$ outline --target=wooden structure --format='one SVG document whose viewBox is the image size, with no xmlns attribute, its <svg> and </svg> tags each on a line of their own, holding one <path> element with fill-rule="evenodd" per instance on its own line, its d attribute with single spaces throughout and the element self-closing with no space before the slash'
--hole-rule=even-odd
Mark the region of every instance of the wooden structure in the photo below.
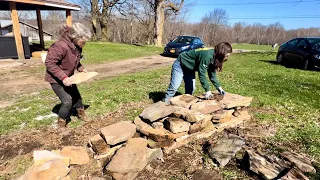
<svg viewBox="0 0 320 180">
<path fill-rule="evenodd" d="M 80 11 L 80 6 L 75 4 L 68 3 L 63 0 L 1 0 L 0 3 L 0 10 L 10 10 L 11 12 L 11 17 L 13 24 L 13 30 L 19 59 L 24 59 L 24 51 L 22 43 L 21 33 L 20 32 L 18 15 L 17 10 L 35 10 L 37 14 L 37 18 L 40 40 L 40 45 L 44 48 L 43 30 L 42 25 L 41 14 L 41 10 L 65 10 L 66 12 L 66 24 L 70 26 L 72 25 L 72 17 L 71 12 L 72 10 L 76 11 Z"/>
</svg>

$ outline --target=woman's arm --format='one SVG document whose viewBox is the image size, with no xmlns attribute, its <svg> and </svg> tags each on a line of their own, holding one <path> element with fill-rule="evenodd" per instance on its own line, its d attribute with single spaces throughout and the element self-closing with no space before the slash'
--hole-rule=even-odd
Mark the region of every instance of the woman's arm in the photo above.
<svg viewBox="0 0 320 180">
<path fill-rule="evenodd" d="M 63 81 L 64 78 L 68 77 L 64 71 L 59 67 L 58 62 L 61 61 L 66 56 L 67 50 L 62 43 L 58 42 L 57 42 L 49 48 L 45 62 L 45 63 L 47 70 L 48 71 L 54 76 L 58 78 L 59 80 Z"/>
</svg>

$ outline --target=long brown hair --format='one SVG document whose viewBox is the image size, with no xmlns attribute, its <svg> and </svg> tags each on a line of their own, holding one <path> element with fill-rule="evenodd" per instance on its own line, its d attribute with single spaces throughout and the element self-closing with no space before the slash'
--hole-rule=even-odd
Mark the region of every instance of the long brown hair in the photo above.
<svg viewBox="0 0 320 180">
<path fill-rule="evenodd" d="M 215 69 L 219 71 L 222 71 L 223 65 L 224 60 L 227 54 L 232 52 L 232 46 L 227 42 L 221 42 L 215 46 L 215 50 L 213 64 Z"/>
</svg>

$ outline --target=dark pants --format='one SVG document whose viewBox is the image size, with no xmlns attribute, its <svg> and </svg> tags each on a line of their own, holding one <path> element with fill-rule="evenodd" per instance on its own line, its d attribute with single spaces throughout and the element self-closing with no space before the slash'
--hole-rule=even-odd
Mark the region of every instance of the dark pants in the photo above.
<svg viewBox="0 0 320 180">
<path fill-rule="evenodd" d="M 58 96 L 61 101 L 62 105 L 60 109 L 59 108 L 58 116 L 63 119 L 67 119 L 69 115 L 69 113 L 72 107 L 79 108 L 83 108 L 82 99 L 78 89 L 76 85 L 68 86 L 61 85 L 57 83 L 51 83 L 51 86 L 56 95 Z"/>
</svg>

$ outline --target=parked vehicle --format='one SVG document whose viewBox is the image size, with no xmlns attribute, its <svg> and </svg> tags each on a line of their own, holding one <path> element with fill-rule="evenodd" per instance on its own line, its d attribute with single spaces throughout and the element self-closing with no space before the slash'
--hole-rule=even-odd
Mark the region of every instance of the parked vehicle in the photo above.
<svg viewBox="0 0 320 180">
<path fill-rule="evenodd" d="M 320 69 L 320 37 L 304 37 L 302 38 L 296 38 L 289 41 L 285 43 L 280 46 L 276 57 L 278 63 L 282 64 L 293 65 L 297 65 L 301 68 L 306 70 L 307 69 Z"/>
<path fill-rule="evenodd" d="M 164 50 L 164 54 L 167 55 L 172 56 L 176 56 L 183 52 L 199 48 L 203 48 L 204 47 L 204 43 L 202 42 L 201 38 L 193 36 L 179 36 L 172 40 L 165 46 Z"/>
</svg>

